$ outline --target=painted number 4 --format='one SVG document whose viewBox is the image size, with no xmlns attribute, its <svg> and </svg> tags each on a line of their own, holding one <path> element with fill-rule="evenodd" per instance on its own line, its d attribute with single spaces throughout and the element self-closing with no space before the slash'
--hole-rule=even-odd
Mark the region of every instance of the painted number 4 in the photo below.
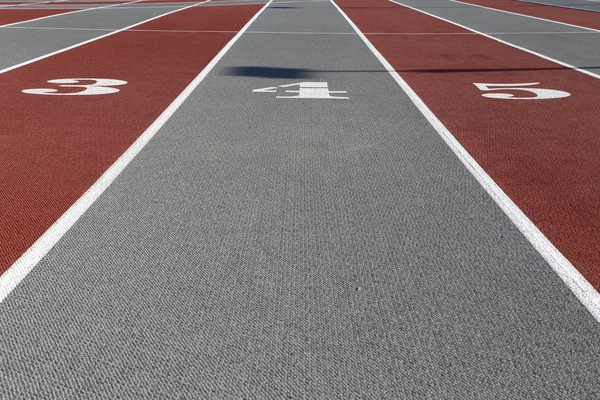
<svg viewBox="0 0 600 400">
<path fill-rule="evenodd" d="M 68 88 L 72 90 L 61 91 L 55 88 L 46 88 L 26 89 L 21 91 L 26 94 L 47 95 L 70 96 L 93 95 L 101 95 L 119 92 L 119 90 L 113 86 L 119 86 L 127 84 L 127 82 L 122 80 L 112 79 L 84 78 L 66 78 L 64 79 L 57 79 L 46 81 L 49 83 L 57 85 L 58 88 Z M 78 88 L 83 90 L 74 91 L 70 88 Z"/>
<path fill-rule="evenodd" d="M 540 84 L 539 82 L 534 82 L 532 83 L 493 84 L 491 83 L 474 83 L 474 85 L 482 91 L 493 91 L 499 93 L 488 93 L 482 94 L 483 97 L 497 99 L 526 100 L 556 99 L 568 97 L 572 94 L 560 90 L 537 88 L 530 87 Z M 516 96 L 511 93 L 506 93 L 506 91 L 515 91 L 528 92 L 529 95 L 525 96 Z"/>
</svg>

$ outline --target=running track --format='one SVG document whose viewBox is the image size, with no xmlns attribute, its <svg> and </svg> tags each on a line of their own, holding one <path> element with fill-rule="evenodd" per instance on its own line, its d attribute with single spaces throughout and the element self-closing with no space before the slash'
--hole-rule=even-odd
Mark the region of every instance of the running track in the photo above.
<svg viewBox="0 0 600 400">
<path fill-rule="evenodd" d="M 177 2 L 151 0 L 140 2 L 86 2 L 82 9 L 0 7 L 0 31 L 13 42 L 2 51 L 0 155 L 0 397 L 149 398 L 593 398 L 598 391 L 600 340 L 600 224 L 598 75 L 597 18 L 585 12 L 508 1 L 386 0 Z M 19 37 L 38 46 L 19 49 Z"/>
<path fill-rule="evenodd" d="M 22 22 L 38 18 L 52 15 L 61 14 L 73 10 L 49 9 L 0 9 L 0 25 L 4 25 L 13 24 L 18 22 Z"/>
<path fill-rule="evenodd" d="M 477 5 L 494 9 L 506 11 L 564 23 L 600 30 L 600 19 L 595 13 L 578 10 L 575 10 L 529 3 L 517 2 L 510 0 L 461 0 L 462 3 Z"/>
</svg>

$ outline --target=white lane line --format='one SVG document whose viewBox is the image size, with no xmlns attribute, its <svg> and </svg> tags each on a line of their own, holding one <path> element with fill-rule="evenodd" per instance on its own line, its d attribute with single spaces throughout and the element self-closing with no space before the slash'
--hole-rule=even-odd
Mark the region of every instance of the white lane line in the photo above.
<svg viewBox="0 0 600 400">
<path fill-rule="evenodd" d="M 337 5 L 334 0 L 330 0 L 353 28 L 368 47 L 412 101 L 468 170 L 516 226 L 548 263 L 581 302 L 590 312 L 599 323 L 600 321 L 600 294 L 562 254 L 494 181 L 441 122 L 414 91 L 394 69 L 343 11 Z"/>
<path fill-rule="evenodd" d="M 146 130 L 59 219 L 5 272 L 0 277 L 0 303 L 4 300 L 10 293 L 41 260 L 89 208 L 110 185 L 171 117 L 221 59 L 265 9 L 271 4 L 271 0 L 253 16 L 247 23 L 225 46 L 197 76 Z"/>
<path fill-rule="evenodd" d="M 509 11 L 494 8 L 485 6 L 468 3 L 458 0 L 449 0 L 449 1 L 466 5 L 474 7 L 486 9 L 494 11 L 518 16 L 552 23 L 568 26 L 580 29 L 589 30 L 597 32 L 600 32 L 600 30 L 592 28 L 571 24 L 554 20 L 547 19 Z"/>
<path fill-rule="evenodd" d="M 0 28 L 15 26 L 15 25 L 33 22 L 50 18 L 67 15 L 94 10 L 104 9 L 118 6 L 124 4 L 131 4 L 139 2 L 143 0 L 134 0 L 124 3 L 120 3 L 100 6 L 98 7 L 79 9 L 73 11 L 45 16 L 28 20 L 2 25 L 0 25 Z"/>
<path fill-rule="evenodd" d="M 211 0 L 205 0 L 198 3 L 194 3 L 188 6 L 167 12 L 120 29 L 112 31 L 104 35 L 99 36 L 76 44 L 38 57 L 0 70 L 0 75 L 7 72 L 44 59 L 73 49 L 93 42 L 110 36 L 127 30 L 146 23 L 163 17 L 181 11 L 209 2 Z M 137 2 L 142 0 L 136 0 Z"/>
<path fill-rule="evenodd" d="M 464 25 L 449 20 L 411 6 L 402 3 L 395 0 L 387 0 L 393 3 L 427 15 L 470 31 L 481 35 L 514 48 L 527 52 L 552 62 L 556 63 L 598 79 L 600 79 L 600 75 L 574 66 L 542 54 L 517 45 L 511 43 L 487 34 L 468 27 Z"/>
</svg>

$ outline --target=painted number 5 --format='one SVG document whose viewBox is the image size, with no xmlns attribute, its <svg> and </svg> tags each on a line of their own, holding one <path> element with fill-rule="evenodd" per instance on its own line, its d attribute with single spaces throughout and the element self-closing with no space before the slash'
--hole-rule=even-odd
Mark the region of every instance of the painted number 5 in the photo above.
<svg viewBox="0 0 600 400">
<path fill-rule="evenodd" d="M 55 84 L 60 88 L 79 88 L 84 89 L 79 91 L 59 91 L 59 89 L 51 88 L 45 88 L 27 89 L 21 91 L 26 94 L 49 95 L 71 96 L 90 95 L 101 95 L 119 92 L 119 90 L 113 86 L 119 86 L 127 84 L 127 82 L 122 80 L 112 79 L 84 78 L 67 78 L 65 79 L 56 79 L 47 81 L 48 83 Z"/>
<path fill-rule="evenodd" d="M 505 91 L 502 93 L 490 93 L 482 94 L 483 97 L 497 99 L 529 100 L 553 99 L 569 97 L 571 94 L 567 92 L 559 90 L 538 88 L 532 88 L 528 86 L 534 86 L 539 84 L 539 82 L 535 82 L 531 83 L 496 84 L 484 83 L 474 83 L 474 85 L 482 91 Z M 535 96 L 528 96 L 518 97 L 511 93 L 504 93 L 507 91 L 518 91 L 527 92 Z"/>
</svg>

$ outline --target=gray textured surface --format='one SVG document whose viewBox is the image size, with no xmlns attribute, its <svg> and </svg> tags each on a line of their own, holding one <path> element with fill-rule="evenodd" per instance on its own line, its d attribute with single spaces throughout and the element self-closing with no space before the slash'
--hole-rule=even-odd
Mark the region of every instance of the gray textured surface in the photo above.
<svg viewBox="0 0 600 400">
<path fill-rule="evenodd" d="M 472 178 L 386 72 L 382 68 L 356 35 L 285 35 L 244 35 L 175 115 L 67 235 L 0 306 L 0 398 L 375 398 L 561 398 L 593 399 L 598 391 L 600 335 L 599 326 Z M 276 99 L 272 93 L 252 93 L 252 89 L 298 81 L 281 77 L 297 74 L 304 80 L 328 81 L 333 90 L 347 90 L 350 100 L 320 101 Z M 299 6 L 293 9 L 268 9 L 251 28 L 260 32 L 273 28 L 272 18 L 283 18 L 292 32 L 312 30 L 324 9 Z M 342 32 L 351 30 L 342 19 L 332 17 L 329 29 Z"/>
<path fill-rule="evenodd" d="M 0 28 L 0 70 L 57 51 L 93 38 L 107 34 L 111 30 L 117 30 L 158 15 L 167 13 L 176 8 L 136 9 L 123 10 L 115 8 L 92 10 L 66 15 L 58 15 L 48 19 L 18 24 L 18 28 L 12 27 Z M 75 27 L 90 29 L 100 28 L 99 31 L 70 29 Z M 60 29 L 39 29 L 41 28 L 62 28 Z"/>
<path fill-rule="evenodd" d="M 106 31 L 92 31 L 42 30 L 7 28 L 0 28 L 0 69 L 11 67 L 18 64 L 82 42 L 107 33 Z"/>
<path fill-rule="evenodd" d="M 596 2 L 592 2 L 583 0 L 523 0 L 516 0 L 521 2 L 555 6 L 585 11 L 600 12 L 600 4 Z"/>
<path fill-rule="evenodd" d="M 479 31 L 486 33 L 510 43 L 528 49 L 600 75 L 600 33 L 580 34 L 562 34 L 559 32 L 594 32 L 586 29 L 581 29 L 551 22 L 510 14 L 495 10 L 476 7 L 462 3 L 457 3 L 447 0 L 394 0 L 395 2 L 408 5 Z M 523 32 L 523 35 L 495 35 L 494 32 Z M 535 34 L 538 32 L 549 32 L 545 35 Z M 526 34 L 526 32 L 533 32 L 533 34 Z"/>
<path fill-rule="evenodd" d="M 57 16 L 52 18 L 20 24 L 20 26 L 75 28 L 94 28 L 113 29 L 117 30 L 155 16 L 160 15 L 179 8 L 185 7 L 187 5 L 181 5 L 170 8 L 145 8 L 147 7 L 121 9 L 117 7 L 87 10 L 83 12 Z"/>
</svg>

